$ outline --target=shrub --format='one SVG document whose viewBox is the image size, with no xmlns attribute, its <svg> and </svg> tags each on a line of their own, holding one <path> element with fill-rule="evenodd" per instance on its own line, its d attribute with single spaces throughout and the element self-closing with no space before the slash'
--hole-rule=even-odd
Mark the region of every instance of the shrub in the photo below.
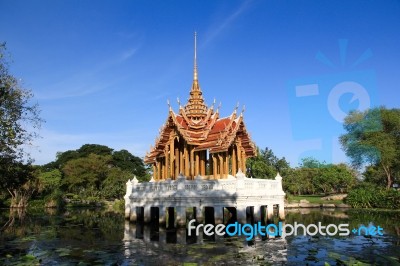
<svg viewBox="0 0 400 266">
<path fill-rule="evenodd" d="M 125 201 L 123 200 L 115 200 L 113 203 L 112 207 L 114 211 L 123 213 L 125 209 Z"/>
<path fill-rule="evenodd" d="M 61 209 L 65 206 L 65 202 L 63 197 L 63 193 L 59 190 L 56 190 L 51 194 L 45 197 L 45 201 L 46 201 L 45 207 L 50 208 L 54 208 Z"/>
<path fill-rule="evenodd" d="M 363 184 L 357 188 L 350 191 L 345 201 L 353 207 L 356 208 L 381 208 L 396 209 L 400 208 L 400 191 L 393 190 L 391 189 L 389 190 L 372 185 L 368 184 Z"/>
</svg>

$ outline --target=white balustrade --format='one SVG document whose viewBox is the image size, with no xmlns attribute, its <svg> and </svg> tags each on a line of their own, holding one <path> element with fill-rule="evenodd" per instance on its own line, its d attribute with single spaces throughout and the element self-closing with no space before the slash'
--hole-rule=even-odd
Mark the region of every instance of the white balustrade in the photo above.
<svg viewBox="0 0 400 266">
<path fill-rule="evenodd" d="M 192 207 L 196 207 L 197 213 L 201 213 L 202 207 L 234 207 L 238 210 L 242 210 L 249 206 L 256 206 L 254 207 L 278 205 L 280 217 L 284 217 L 283 209 L 285 193 L 282 188 L 282 178 L 278 173 L 275 179 L 263 179 L 247 178 L 240 170 L 235 177 L 231 177 L 227 179 L 207 180 L 197 177 L 193 180 L 187 180 L 184 176 L 180 175 L 176 180 L 172 180 L 144 182 L 140 183 L 136 177 L 126 183 L 125 208 L 125 217 L 135 221 L 137 216 L 135 207 L 145 207 L 145 216 L 149 216 L 149 207 L 158 207 L 164 209 L 167 207 L 175 207 L 179 212 L 178 216 L 179 224 L 183 223 L 183 208 Z M 164 216 L 164 210 L 159 213 Z M 145 217 L 145 222 L 151 218 Z M 159 221 L 163 221 L 162 216 Z M 242 218 L 243 214 L 238 215 Z"/>
</svg>

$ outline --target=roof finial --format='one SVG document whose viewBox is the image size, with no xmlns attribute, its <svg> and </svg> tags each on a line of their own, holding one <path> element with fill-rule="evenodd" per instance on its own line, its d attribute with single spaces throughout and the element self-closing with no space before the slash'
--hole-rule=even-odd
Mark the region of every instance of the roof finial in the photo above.
<svg viewBox="0 0 400 266">
<path fill-rule="evenodd" d="M 197 32 L 195 32 L 194 37 L 194 81 L 197 81 L 198 80 L 197 65 Z"/>
</svg>

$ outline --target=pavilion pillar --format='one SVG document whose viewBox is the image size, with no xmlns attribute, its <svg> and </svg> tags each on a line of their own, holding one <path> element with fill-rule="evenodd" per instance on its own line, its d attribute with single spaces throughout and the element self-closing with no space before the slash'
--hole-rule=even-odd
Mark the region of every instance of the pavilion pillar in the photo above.
<svg viewBox="0 0 400 266">
<path fill-rule="evenodd" d="M 237 164 L 236 152 L 236 148 L 234 145 L 232 148 L 232 175 L 235 176 L 237 172 L 237 166 L 236 162 Z"/>
<path fill-rule="evenodd" d="M 186 207 L 182 206 L 177 206 L 176 209 L 176 214 L 175 227 L 184 227 L 186 223 Z"/>
<path fill-rule="evenodd" d="M 219 178 L 222 179 L 224 175 L 223 171 L 224 173 L 223 160 L 223 156 L 220 154 L 218 154 L 219 160 L 219 171 L 220 173 Z"/>
<path fill-rule="evenodd" d="M 199 152 L 196 152 L 195 155 L 195 176 L 199 175 Z"/>
<path fill-rule="evenodd" d="M 224 208 L 223 206 L 217 205 L 214 208 L 214 220 L 215 224 L 222 224 L 223 222 L 223 217 L 224 211 L 223 213 Z"/>
<path fill-rule="evenodd" d="M 245 152 L 239 140 L 238 141 L 236 144 L 237 150 L 238 168 L 240 168 L 243 173 L 246 173 L 246 167 L 245 160 L 246 162 L 245 156 Z"/>
<path fill-rule="evenodd" d="M 261 206 L 259 205 L 255 205 L 253 208 L 253 213 L 254 223 L 258 223 L 257 222 L 261 221 Z"/>
<path fill-rule="evenodd" d="M 174 176 L 174 150 L 175 152 L 174 145 L 174 139 L 173 137 L 170 141 L 170 166 L 169 164 L 170 168 L 170 176 L 172 180 L 175 179 Z"/>
<path fill-rule="evenodd" d="M 157 178 L 157 172 L 156 163 L 153 163 L 152 167 L 153 173 L 153 179 L 156 180 Z"/>
<path fill-rule="evenodd" d="M 143 207 L 143 213 L 144 211 L 143 215 L 144 223 L 150 223 L 151 221 L 151 206 L 148 205 Z"/>
<path fill-rule="evenodd" d="M 192 179 L 193 179 L 193 178 L 195 175 L 195 168 L 194 170 L 195 166 L 194 151 L 192 146 L 190 153 L 190 171 Z"/>
<path fill-rule="evenodd" d="M 229 172 L 229 156 L 228 152 L 225 152 L 225 176 L 227 179 Z"/>
<path fill-rule="evenodd" d="M 247 173 L 246 164 L 246 160 L 245 153 L 246 152 L 242 151 L 242 172 L 246 174 Z"/>
<path fill-rule="evenodd" d="M 246 206 L 237 206 L 236 211 L 237 215 L 237 219 L 238 223 L 244 224 L 247 223 L 246 212 Z"/>
<path fill-rule="evenodd" d="M 162 205 L 160 205 L 159 208 L 159 224 L 161 225 L 165 225 L 166 221 L 166 217 L 165 212 L 166 208 Z"/>
<path fill-rule="evenodd" d="M 218 166 L 217 163 L 217 159 L 215 155 L 216 154 L 212 154 L 213 168 L 213 175 L 214 179 L 217 179 L 217 172 L 218 168 L 217 170 Z"/>
<path fill-rule="evenodd" d="M 161 165 L 159 160 L 157 160 L 157 180 L 163 179 L 161 177 Z"/>
<path fill-rule="evenodd" d="M 200 171 L 202 176 L 205 176 L 206 174 L 205 168 L 206 166 L 206 156 L 205 151 L 201 151 L 200 156 L 201 156 L 200 159 L 201 157 L 200 164 Z"/>
<path fill-rule="evenodd" d="M 285 216 L 284 205 L 285 204 L 281 203 L 278 205 L 278 211 L 279 219 L 281 220 L 285 220 Z"/>
<path fill-rule="evenodd" d="M 137 210 L 136 205 L 131 204 L 130 209 L 131 207 L 130 212 L 130 216 L 129 218 L 131 222 L 137 222 Z"/>
<path fill-rule="evenodd" d="M 186 143 L 184 145 L 184 154 L 185 168 L 184 173 L 185 171 L 185 176 L 188 177 L 189 177 L 190 174 L 189 169 L 190 169 L 189 166 L 189 160 L 188 147 Z"/>
<path fill-rule="evenodd" d="M 180 161 L 179 165 L 180 165 L 179 169 L 179 173 L 185 174 L 184 173 L 184 153 L 182 145 L 180 145 L 180 150 L 179 155 Z"/>
<path fill-rule="evenodd" d="M 169 152 L 169 145 L 166 145 L 166 149 L 165 162 L 165 174 L 164 178 L 167 179 L 169 176 L 169 170 L 168 172 L 169 165 L 169 161 L 170 157 Z"/>
<path fill-rule="evenodd" d="M 209 154 L 209 161 L 208 159 L 209 163 L 209 171 L 210 177 L 212 176 L 213 178 L 214 174 L 213 172 L 214 170 L 214 165 L 212 157 L 212 154 Z"/>
<path fill-rule="evenodd" d="M 180 160 L 180 155 L 178 147 L 176 147 L 175 150 L 175 176 L 174 180 L 175 179 L 179 176 Z"/>
<path fill-rule="evenodd" d="M 245 170 L 242 168 L 242 159 L 241 150 L 239 146 L 237 148 L 237 161 L 238 167 L 237 171 L 238 170 L 240 169 L 241 171 Z"/>
<path fill-rule="evenodd" d="M 270 204 L 268 205 L 267 206 L 267 224 L 269 224 L 273 222 L 273 215 L 274 211 L 273 206 L 274 205 Z"/>
<path fill-rule="evenodd" d="M 165 160 L 163 159 L 161 163 L 161 179 L 163 179 L 164 181 L 165 177 Z"/>
<path fill-rule="evenodd" d="M 203 212 L 203 210 L 201 206 L 197 206 L 199 207 L 195 207 L 196 215 L 196 222 L 199 223 L 203 223 L 204 219 Z"/>
</svg>

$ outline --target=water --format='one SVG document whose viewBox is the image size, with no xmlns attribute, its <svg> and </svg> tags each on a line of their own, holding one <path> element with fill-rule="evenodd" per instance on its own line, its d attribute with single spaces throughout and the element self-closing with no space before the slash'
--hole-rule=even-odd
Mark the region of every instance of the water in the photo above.
<svg viewBox="0 0 400 266">
<path fill-rule="evenodd" d="M 332 236 L 290 236 L 265 239 L 258 238 L 248 242 L 243 236 L 237 237 L 189 237 L 185 230 L 169 230 L 140 225 L 134 225 L 125 221 L 122 214 L 97 210 L 80 209 L 59 213 L 54 212 L 34 213 L 22 213 L 0 210 L 0 227 L 3 227 L 0 238 L 0 264 L 14 265 L 212 265 L 323 265 L 327 262 L 331 265 L 351 265 L 358 262 L 379 265 L 400 265 L 400 212 L 357 210 L 296 210 L 287 213 L 286 222 L 292 224 L 296 222 L 306 224 L 315 223 L 330 224 L 349 223 L 351 228 L 363 225 L 378 225 L 384 228 L 384 235 L 369 237 L 352 235 L 348 237 Z"/>
</svg>

